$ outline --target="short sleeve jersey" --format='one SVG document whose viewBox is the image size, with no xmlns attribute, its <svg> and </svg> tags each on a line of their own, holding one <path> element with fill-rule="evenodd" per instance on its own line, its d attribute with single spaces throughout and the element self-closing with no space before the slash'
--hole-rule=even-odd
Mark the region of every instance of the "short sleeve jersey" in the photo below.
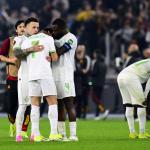
<svg viewBox="0 0 150 150">
<path fill-rule="evenodd" d="M 60 39 L 59 40 L 55 40 L 55 46 L 59 48 L 63 46 L 66 42 L 67 43 L 71 46 L 71 49 L 67 52 L 60 56 L 59 60 L 57 62 L 53 62 L 52 65 L 52 69 L 55 82 L 56 81 L 73 81 L 74 79 L 74 61 L 75 51 L 77 47 L 77 39 L 73 34 L 69 32 Z"/>
<path fill-rule="evenodd" d="M 139 78 L 141 83 L 147 82 L 148 78 L 149 80 L 150 74 L 150 59 L 144 59 L 142 60 L 137 62 L 132 64 L 132 65 L 129 66 L 125 68 L 122 72 L 123 73 L 129 73 L 127 72 L 137 75 Z"/>
<path fill-rule="evenodd" d="M 27 62 L 26 58 L 25 58 L 21 60 L 21 62 L 18 72 L 18 79 L 21 80 L 26 80 L 24 81 L 28 80 L 28 69 Z M 13 49 L 17 48 L 21 50 L 21 46 L 23 42 L 27 39 L 29 39 L 24 35 L 20 36 L 18 36 L 14 38 L 14 44 Z"/>
<path fill-rule="evenodd" d="M 28 55 L 27 57 L 27 61 L 29 72 L 29 81 L 34 80 L 43 79 L 47 79 L 52 78 L 52 73 L 50 63 L 46 58 L 46 56 L 49 56 L 49 53 L 53 52 L 57 52 L 56 51 L 54 43 L 54 39 L 50 36 L 47 35 L 43 33 L 39 33 L 31 36 L 26 40 L 23 42 L 21 50 L 22 49 L 24 49 L 29 48 L 36 45 L 43 45 L 44 47 L 44 49 L 42 51 L 38 52 L 34 52 Z"/>
</svg>

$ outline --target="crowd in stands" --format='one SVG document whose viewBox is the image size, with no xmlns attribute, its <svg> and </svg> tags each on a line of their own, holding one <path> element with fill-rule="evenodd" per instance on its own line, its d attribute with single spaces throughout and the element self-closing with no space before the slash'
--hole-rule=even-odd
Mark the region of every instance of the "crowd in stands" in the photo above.
<svg viewBox="0 0 150 150">
<path fill-rule="evenodd" d="M 28 0 L 24 1 L 16 0 L 0 0 L 0 41 L 1 41 L 8 37 L 14 30 L 13 26 L 15 22 L 19 19 L 25 19 L 30 16 L 35 16 L 39 18 L 41 24 L 41 28 L 48 26 L 54 19 L 58 17 L 62 17 L 66 19 L 71 31 L 78 37 L 79 43 L 86 45 L 88 54 L 92 56 L 92 52 L 96 49 L 101 49 L 101 53 L 105 54 L 105 37 L 106 33 L 109 33 L 111 38 L 110 42 L 112 56 L 119 55 L 122 44 L 125 44 L 125 48 L 132 42 L 137 42 L 140 47 L 140 51 L 147 47 L 150 43 L 150 0 L 114 0 L 96 0 L 42 0 Z"/>
</svg>

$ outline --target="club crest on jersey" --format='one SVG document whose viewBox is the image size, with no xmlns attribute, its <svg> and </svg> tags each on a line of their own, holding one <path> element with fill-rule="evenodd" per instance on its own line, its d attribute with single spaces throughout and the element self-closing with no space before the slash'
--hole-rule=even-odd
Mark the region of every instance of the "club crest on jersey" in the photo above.
<svg viewBox="0 0 150 150">
<path fill-rule="evenodd" d="M 37 41 L 32 41 L 32 46 L 39 45 L 39 40 L 35 40 Z"/>
<path fill-rule="evenodd" d="M 68 42 L 68 44 L 72 45 L 73 44 L 73 40 L 71 39 L 69 39 Z"/>
</svg>

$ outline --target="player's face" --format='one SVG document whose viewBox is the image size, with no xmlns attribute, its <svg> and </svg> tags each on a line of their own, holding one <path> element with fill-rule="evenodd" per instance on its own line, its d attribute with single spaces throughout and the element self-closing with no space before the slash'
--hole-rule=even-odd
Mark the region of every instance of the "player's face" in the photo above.
<svg viewBox="0 0 150 150">
<path fill-rule="evenodd" d="M 37 22 L 31 22 L 28 24 L 27 25 L 25 29 L 26 34 L 31 36 L 31 35 L 35 34 L 39 32 L 39 23 Z"/>
<path fill-rule="evenodd" d="M 79 45 L 77 48 L 76 53 L 76 57 L 79 59 L 83 59 L 85 55 L 85 46 L 83 45 Z"/>
<path fill-rule="evenodd" d="M 22 24 L 18 25 L 16 31 L 17 35 L 19 35 L 19 36 L 24 34 L 25 32 L 25 24 L 24 23 L 20 23 Z"/>
<path fill-rule="evenodd" d="M 53 26 L 53 30 L 52 34 L 54 38 L 57 38 L 62 32 L 61 28 L 60 30 L 59 27 L 56 25 Z"/>
</svg>

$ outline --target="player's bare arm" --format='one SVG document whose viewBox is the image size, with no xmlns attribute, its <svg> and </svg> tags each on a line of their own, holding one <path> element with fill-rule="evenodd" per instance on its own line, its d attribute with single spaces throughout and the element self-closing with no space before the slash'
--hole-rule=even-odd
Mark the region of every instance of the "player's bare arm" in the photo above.
<svg viewBox="0 0 150 150">
<path fill-rule="evenodd" d="M 44 48 L 44 46 L 42 45 L 36 45 L 29 48 L 25 49 L 18 48 L 14 48 L 14 55 L 18 58 L 24 58 L 28 55 L 33 52 L 38 52 L 43 50 Z"/>
<path fill-rule="evenodd" d="M 15 57 L 11 58 L 5 57 L 7 56 L 0 55 L 0 59 L 2 62 L 11 63 L 15 64 L 17 62 L 17 58 Z"/>
<path fill-rule="evenodd" d="M 70 49 L 71 51 L 71 45 L 70 44 L 66 42 L 67 43 L 63 43 L 65 44 L 61 47 L 59 48 L 56 47 L 57 54 L 60 56 L 69 51 Z"/>
<path fill-rule="evenodd" d="M 57 61 L 58 59 L 58 54 L 55 52 L 51 53 L 50 56 L 52 61 Z"/>
<path fill-rule="evenodd" d="M 50 62 L 51 61 L 57 61 L 59 58 L 58 54 L 55 52 L 51 52 L 53 53 L 49 53 L 51 54 L 45 58 Z"/>
</svg>

